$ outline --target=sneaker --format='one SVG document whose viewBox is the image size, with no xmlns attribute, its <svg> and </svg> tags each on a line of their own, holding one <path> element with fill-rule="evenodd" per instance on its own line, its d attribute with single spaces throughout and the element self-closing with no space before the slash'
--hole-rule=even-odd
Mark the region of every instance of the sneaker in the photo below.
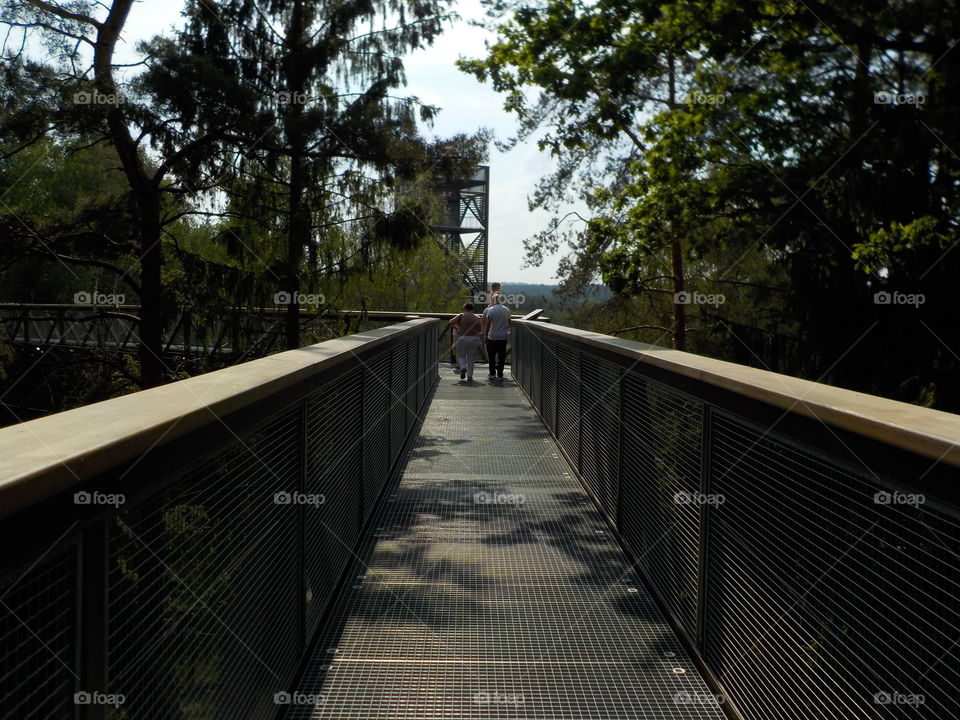
<svg viewBox="0 0 960 720">
<path fill-rule="evenodd" d="M 462 369 L 460 373 L 460 378 L 463 379 L 466 377 L 466 370 L 464 369 Z"/>
<path fill-rule="evenodd" d="M 473 382 L 473 377 L 471 376 L 472 377 L 468 377 L 467 380 L 469 382 Z"/>
</svg>

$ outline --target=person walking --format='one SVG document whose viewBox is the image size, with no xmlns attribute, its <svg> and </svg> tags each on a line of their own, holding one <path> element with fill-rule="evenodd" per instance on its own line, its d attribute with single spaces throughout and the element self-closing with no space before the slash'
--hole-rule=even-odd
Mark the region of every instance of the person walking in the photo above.
<svg viewBox="0 0 960 720">
<path fill-rule="evenodd" d="M 482 331 L 486 338 L 486 345 L 489 362 L 489 378 L 502 380 L 505 361 L 507 342 L 511 320 L 510 310 L 502 302 L 502 295 L 495 293 L 492 299 L 492 305 L 484 310 L 482 316 Z"/>
<path fill-rule="evenodd" d="M 461 380 L 466 378 L 468 382 L 472 382 L 475 363 L 479 355 L 481 344 L 481 337 L 482 323 L 481 318 L 474 313 L 474 305 L 470 301 L 463 305 L 462 311 L 447 324 L 457 332 L 456 346 Z"/>
</svg>

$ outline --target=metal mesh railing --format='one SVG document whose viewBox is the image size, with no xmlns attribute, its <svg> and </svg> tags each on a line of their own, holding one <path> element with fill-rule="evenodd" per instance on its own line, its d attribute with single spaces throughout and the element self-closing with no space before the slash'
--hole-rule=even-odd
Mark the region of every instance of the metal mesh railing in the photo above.
<svg viewBox="0 0 960 720">
<path fill-rule="evenodd" d="M 20 720 L 42 720 L 72 717 L 78 670 L 74 663 L 76 651 L 75 610 L 78 600 L 78 546 L 74 539 L 59 544 L 46 555 L 11 570 L 0 581 L 0 671 L 4 681 L 0 687 L 0 712 L 3 716 Z"/>
<path fill-rule="evenodd" d="M 74 505 L 67 493 L 4 520 L 3 537 L 29 532 L 31 512 L 44 519 L 35 532 L 60 538 L 46 547 L 33 537 L 17 559 L 15 546 L 0 572 L 0 638 L 4 642 L 0 678 L 0 718 L 123 718 L 127 720 L 254 720 L 275 716 L 276 694 L 289 690 L 308 642 L 320 626 L 329 601 L 357 547 L 364 521 L 371 515 L 437 377 L 437 322 L 417 321 L 351 351 L 282 391 L 222 416 L 171 444 L 157 443 L 138 460 L 85 481 L 80 492 L 125 494 L 127 500 L 105 508 Z M 103 543 L 90 541 L 102 529 Z"/>
<path fill-rule="evenodd" d="M 727 694 L 729 715 L 752 720 L 775 718 L 833 720 L 941 719 L 960 716 L 960 510 L 941 496 L 960 475 L 949 469 L 917 488 L 938 464 L 868 438 L 859 443 L 815 420 L 800 418 L 779 422 L 788 414 L 659 367 L 593 337 L 579 339 L 574 331 L 521 322 L 514 332 L 514 374 L 619 533 L 656 596 Z"/>
<path fill-rule="evenodd" d="M 580 362 L 581 374 L 580 401 L 581 415 L 581 431 L 580 466 L 584 478 L 608 516 L 616 523 L 618 512 L 619 481 L 620 397 L 619 393 L 621 369 L 601 360 L 583 355 Z"/>
<path fill-rule="evenodd" d="M 390 356 L 384 353 L 369 362 L 364 374 L 363 425 L 364 429 L 363 464 L 363 497 L 376 498 L 381 494 L 390 463 L 392 428 L 391 420 L 393 403 L 390 379 Z M 368 508 L 364 507 L 364 517 L 368 516 Z"/>
<path fill-rule="evenodd" d="M 579 466 L 580 438 L 580 396 L 579 353 L 561 344 L 557 349 L 556 358 L 557 367 L 556 436 L 561 446 L 575 465 Z M 525 367 L 531 376 L 524 388 L 539 384 L 542 378 L 537 364 Z M 542 344 L 534 339 L 528 348 L 524 348 L 534 360 L 542 356 Z M 543 406 L 539 403 L 533 403 L 538 410 Z"/>
<path fill-rule="evenodd" d="M 713 420 L 712 452 L 718 471 L 713 478 L 714 491 L 730 498 L 711 519 L 711 550 L 706 588 L 707 637 L 706 654 L 751 717 L 816 718 L 943 718 L 960 716 L 960 663 L 956 659 L 960 613 L 960 523 L 951 514 L 903 493 L 904 503 L 881 501 L 899 490 L 860 468 L 845 468 L 738 419 L 718 414 Z"/>
<path fill-rule="evenodd" d="M 542 418 L 552 432 L 556 433 L 557 425 L 557 376 L 558 368 L 556 343 L 545 339 L 541 352 L 539 370 L 542 389 L 540 410 Z"/>
<path fill-rule="evenodd" d="M 307 468 L 305 494 L 318 496 L 304 518 L 305 591 L 307 636 L 312 636 L 319 625 L 325 608 L 334 590 L 328 578 L 340 576 L 349 560 L 352 549 L 357 545 L 361 528 L 365 518 L 364 509 L 363 462 L 364 434 L 363 417 L 355 409 L 362 404 L 364 377 L 372 371 L 368 367 L 353 370 L 330 382 L 307 399 Z"/>
<path fill-rule="evenodd" d="M 120 513 L 112 525 L 109 596 L 109 690 L 135 702 L 139 712 L 159 720 L 180 719 L 183 707 L 195 707 L 211 718 L 241 717 L 246 707 L 263 716 L 272 704 L 269 689 L 289 677 L 298 659 L 298 626 L 289 619 L 297 616 L 297 506 L 277 501 L 298 491 L 300 437 L 297 411 L 287 412 L 239 440 L 238 444 L 187 475 L 178 484 L 150 501 Z"/>
<path fill-rule="evenodd" d="M 694 501 L 700 490 L 702 438 L 702 405 L 656 382 L 645 380 L 631 371 L 622 383 L 623 425 L 622 435 L 623 455 L 621 522 L 620 530 L 639 559 L 640 566 L 690 638 L 697 636 L 697 618 L 699 559 L 699 533 L 703 505 Z"/>
<path fill-rule="evenodd" d="M 408 382 L 406 369 L 408 357 L 406 345 L 400 345 L 392 349 L 392 356 L 390 364 L 391 372 L 391 395 L 390 399 L 391 409 L 391 455 L 401 446 L 406 435 L 408 411 L 406 402 Z"/>
</svg>

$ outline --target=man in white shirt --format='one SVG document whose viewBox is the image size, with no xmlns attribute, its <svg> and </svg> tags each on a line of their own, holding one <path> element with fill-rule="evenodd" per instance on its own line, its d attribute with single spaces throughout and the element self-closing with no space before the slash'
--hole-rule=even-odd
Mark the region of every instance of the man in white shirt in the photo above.
<svg viewBox="0 0 960 720">
<path fill-rule="evenodd" d="M 511 322 L 511 312 L 502 302 L 502 296 L 498 293 L 494 293 L 491 305 L 482 312 L 482 331 L 485 336 L 489 362 L 489 377 L 502 381 L 508 335 Z"/>
<path fill-rule="evenodd" d="M 491 293 L 490 291 L 487 307 L 492 307 L 495 303 L 495 298 L 500 294 L 501 288 L 501 283 L 497 282 L 493 282 L 491 286 Z"/>
</svg>

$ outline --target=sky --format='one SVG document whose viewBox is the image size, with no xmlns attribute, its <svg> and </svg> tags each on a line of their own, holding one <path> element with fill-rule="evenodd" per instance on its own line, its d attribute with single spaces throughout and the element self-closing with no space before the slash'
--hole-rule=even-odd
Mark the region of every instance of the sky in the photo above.
<svg viewBox="0 0 960 720">
<path fill-rule="evenodd" d="M 429 134 L 443 137 L 484 127 L 492 129 L 497 139 L 505 139 L 515 134 L 516 120 L 503 110 L 503 98 L 486 85 L 459 71 L 454 64 L 459 57 L 483 57 L 485 40 L 492 42 L 496 37 L 487 30 L 470 25 L 467 20 L 483 18 L 480 0 L 460 0 L 455 9 L 464 18 L 450 27 L 431 47 L 410 54 L 405 62 L 408 83 L 405 93 L 442 108 Z M 531 141 L 517 146 L 506 154 L 490 146 L 490 225 L 488 233 L 489 279 L 506 282 L 554 283 L 559 256 L 548 257 L 540 267 L 523 268 L 523 239 L 544 228 L 551 215 L 542 211 L 530 213 L 526 198 L 532 193 L 538 179 L 550 170 L 553 161 Z M 134 49 L 138 41 L 168 30 L 180 24 L 181 0 L 141 0 L 131 11 L 124 37 L 125 46 L 117 49 L 125 60 L 135 58 Z M 579 204 L 563 210 L 561 216 L 574 209 L 584 215 L 584 205 Z"/>
</svg>

